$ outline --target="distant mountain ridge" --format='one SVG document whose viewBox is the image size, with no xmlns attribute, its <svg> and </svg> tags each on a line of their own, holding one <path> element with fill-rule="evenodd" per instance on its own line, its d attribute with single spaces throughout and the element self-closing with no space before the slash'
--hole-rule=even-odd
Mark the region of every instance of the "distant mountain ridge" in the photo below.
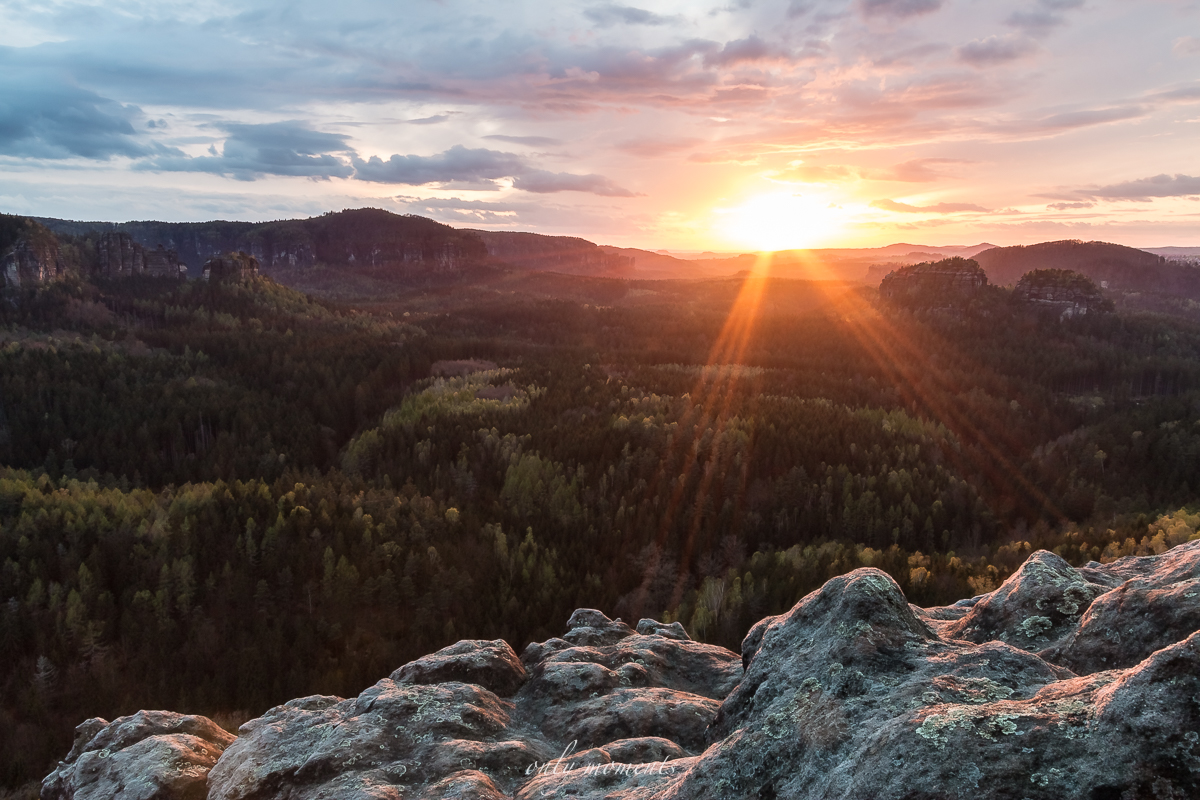
<svg viewBox="0 0 1200 800">
<path fill-rule="evenodd" d="M 221 221 L 186 223 L 139 221 L 122 223 L 80 222 L 42 218 L 36 220 L 55 233 L 76 236 L 110 232 L 126 233 L 147 250 L 161 247 L 176 251 L 192 276 L 198 276 L 206 259 L 228 252 L 243 251 L 255 257 L 268 271 L 308 267 L 320 264 L 378 267 L 391 266 L 403 272 L 438 273 L 456 272 L 487 260 L 487 249 L 477 236 L 423 217 L 393 214 L 383 210 L 370 208 L 330 213 L 314 218 L 257 223 Z"/>
</svg>

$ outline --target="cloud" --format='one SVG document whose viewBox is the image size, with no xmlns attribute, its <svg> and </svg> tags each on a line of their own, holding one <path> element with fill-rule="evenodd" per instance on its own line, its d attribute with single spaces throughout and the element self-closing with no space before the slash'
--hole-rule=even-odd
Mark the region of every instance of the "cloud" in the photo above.
<svg viewBox="0 0 1200 800">
<path fill-rule="evenodd" d="M 790 52 L 781 47 L 771 45 L 756 35 L 752 35 L 743 39 L 728 42 L 718 51 L 704 55 L 704 62 L 706 66 L 715 67 L 727 67 L 746 62 L 752 62 L 768 60 L 786 60 L 791 58 Z"/>
<path fill-rule="evenodd" d="M 860 7 L 864 16 L 885 16 L 897 18 L 906 18 L 934 12 L 941 8 L 942 0 L 860 0 Z"/>
<path fill-rule="evenodd" d="M 402 121 L 406 124 L 415 125 L 430 125 L 442 123 L 450 119 L 451 114 L 447 113 L 423 118 L 411 119 Z"/>
<path fill-rule="evenodd" d="M 0 154 L 25 158 L 62 159 L 78 157 L 105 161 L 117 156 L 135 158 L 166 151 L 138 133 L 134 125 L 143 115 L 137 106 L 121 104 L 91 91 L 67 84 L 56 78 L 38 71 L 15 69 L 0 58 Z"/>
<path fill-rule="evenodd" d="M 973 163 L 965 160 L 945 158 L 923 158 L 903 162 L 894 166 L 886 175 L 887 177 L 871 175 L 875 179 L 891 180 L 902 182 L 932 182 L 947 176 L 947 172 L 940 167 Z"/>
<path fill-rule="evenodd" d="M 566 191 L 585 192 L 605 196 L 631 197 L 636 195 L 603 176 L 594 174 L 555 173 L 531 167 L 525 159 L 514 154 L 485 149 L 469 149 L 459 144 L 442 153 L 431 156 L 407 155 L 392 155 L 386 162 L 375 155 L 364 161 L 356 156 L 351 158 L 357 180 L 381 183 L 412 185 L 459 183 L 487 184 L 502 178 L 513 178 L 513 188 L 534 193 L 552 193 Z"/>
<path fill-rule="evenodd" d="M 345 157 L 353 154 L 347 136 L 313 130 L 302 121 L 285 121 L 276 123 L 253 124 L 221 123 L 215 127 L 227 134 L 220 152 L 210 145 L 209 156 L 192 157 L 182 154 L 160 156 L 138 164 L 136 168 L 150 171 L 195 172 L 225 175 L 240 180 L 254 180 L 265 175 L 294 176 L 322 179 L 350 177 L 355 171 Z"/>
<path fill-rule="evenodd" d="M 541 136 L 514 136 L 498 134 L 484 135 L 482 138 L 529 146 L 552 146 L 562 144 L 562 140 L 554 138 Z"/>
<path fill-rule="evenodd" d="M 629 154 L 645 158 L 656 158 L 669 155 L 689 149 L 701 143 L 702 140 L 696 138 L 670 139 L 636 138 L 618 142 L 614 147 Z"/>
<path fill-rule="evenodd" d="M 1177 55 L 1186 56 L 1200 55 L 1200 37 L 1192 36 L 1177 38 L 1173 45 L 1173 50 Z"/>
<path fill-rule="evenodd" d="M 1018 29 L 1031 36 L 1042 37 L 1048 35 L 1053 29 L 1066 24 L 1066 19 L 1056 12 L 1080 8 L 1083 4 L 1083 0 L 1039 0 L 1034 9 L 1015 11 L 1005 20 L 1005 24 Z"/>
<path fill-rule="evenodd" d="M 371 182 L 414 185 L 460 181 L 474 182 L 489 181 L 514 175 L 526 170 L 524 159 L 516 155 L 487 149 L 470 149 L 460 145 L 455 145 L 441 154 L 430 156 L 408 155 L 392 155 L 386 162 L 374 155 L 365 161 L 357 157 L 352 158 L 356 179 Z"/>
<path fill-rule="evenodd" d="M 977 67 L 987 67 L 1018 60 L 1037 51 L 1038 47 L 1036 43 L 1027 38 L 1020 36 L 1006 35 L 1008 36 L 991 36 L 984 39 L 976 40 L 956 48 L 955 53 L 960 60 Z"/>
<path fill-rule="evenodd" d="M 1060 202 L 1047 205 L 1048 209 L 1063 211 L 1067 210 L 1092 208 L 1096 204 L 1089 202 Z"/>
<path fill-rule="evenodd" d="M 531 170 L 514 178 L 513 187 L 519 189 L 538 194 L 568 191 L 574 191 L 614 197 L 633 197 L 639 195 L 621 187 L 606 177 L 594 174 L 579 175 L 567 173 L 556 173 L 540 170 Z"/>
<path fill-rule="evenodd" d="M 585 17 L 600 27 L 608 27 L 620 24 L 631 25 L 645 25 L 656 26 L 665 25 L 680 20 L 679 16 L 664 16 L 645 10 L 634 7 L 612 4 L 607 4 L 587 9 L 583 12 Z"/>
<path fill-rule="evenodd" d="M 1156 176 L 1090 189 L 1079 190 L 1077 194 L 1083 197 L 1113 200 L 1149 200 L 1155 198 L 1162 198 L 1200 196 L 1200 178 L 1181 174 L 1172 175 L 1161 174 Z"/>
<path fill-rule="evenodd" d="M 916 206 L 888 199 L 871 202 L 873 207 L 883 210 L 898 213 L 931 213 L 948 214 L 964 212 L 987 212 L 987 209 L 977 205 L 964 203 L 939 203 L 928 206 Z"/>
</svg>

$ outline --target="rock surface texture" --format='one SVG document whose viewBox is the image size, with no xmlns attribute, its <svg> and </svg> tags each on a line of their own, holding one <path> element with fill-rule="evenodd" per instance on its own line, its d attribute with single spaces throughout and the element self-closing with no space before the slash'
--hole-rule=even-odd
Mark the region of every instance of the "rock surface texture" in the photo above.
<svg viewBox="0 0 1200 800">
<path fill-rule="evenodd" d="M 201 800 L 207 796 L 206 780 L 211 769 L 234 737 L 207 718 L 160 711 L 141 711 L 136 714 L 119 718 L 111 723 L 99 718 L 89 719 L 76 728 L 76 741 L 66 759 L 43 781 L 41 798 L 48 800 Z"/>
<path fill-rule="evenodd" d="M 760 621 L 746 637 L 740 654 L 689 640 L 681 626 L 641 619 L 636 630 L 591 608 L 574 612 L 562 637 L 528 645 L 519 657 L 502 641 L 463 641 L 402 667 L 355 698 L 311 697 L 291 701 L 244 725 L 229 747 L 193 732 L 120 734 L 136 719 L 200 719 L 147 711 L 111 724 L 89 719 L 69 757 L 45 782 L 42 797 L 193 797 L 197 784 L 172 783 L 178 750 L 141 744 L 187 733 L 222 754 L 207 776 L 210 800 L 357 798 L 651 800 L 710 798 L 900 799 L 1014 798 L 1083 800 L 1198 797 L 1200 786 L 1200 540 L 1158 555 L 1074 568 L 1053 554 L 1037 552 L 996 591 L 940 609 L 912 607 L 887 573 L 863 568 L 830 581 L 786 613 Z"/>
</svg>

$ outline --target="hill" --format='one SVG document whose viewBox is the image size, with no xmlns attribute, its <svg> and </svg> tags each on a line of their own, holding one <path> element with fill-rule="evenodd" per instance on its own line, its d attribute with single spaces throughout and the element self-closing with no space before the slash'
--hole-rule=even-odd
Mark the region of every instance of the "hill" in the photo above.
<svg viewBox="0 0 1200 800">
<path fill-rule="evenodd" d="M 366 208 L 330 213 L 307 219 L 260 223 L 217 221 L 194 223 L 176 223 L 149 221 L 118 223 L 68 221 L 48 218 L 37 220 L 56 234 L 85 238 L 112 232 L 128 234 L 136 243 L 149 250 L 161 247 L 175 251 L 191 276 L 198 276 L 206 259 L 233 251 L 244 251 L 258 259 L 267 273 L 310 267 L 318 264 L 391 269 L 405 275 L 424 273 L 454 273 L 483 262 L 487 256 L 486 248 L 477 236 L 417 215 L 397 215 L 381 209 Z"/>
<path fill-rule="evenodd" d="M 1078 272 L 1101 284 L 1103 288 L 1125 291 L 1185 292 L 1191 294 L 1200 291 L 1200 273 L 1169 262 L 1162 256 L 1122 245 L 1095 241 L 1065 240 L 1025 246 L 999 247 L 978 254 L 975 258 L 987 273 L 990 280 L 997 285 L 1013 285 L 1027 272 L 1045 269 L 1062 269 Z"/>
</svg>

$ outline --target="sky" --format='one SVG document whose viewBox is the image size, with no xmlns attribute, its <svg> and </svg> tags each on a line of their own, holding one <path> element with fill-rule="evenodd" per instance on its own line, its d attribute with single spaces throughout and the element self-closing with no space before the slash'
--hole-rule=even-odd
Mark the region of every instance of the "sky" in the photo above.
<svg viewBox="0 0 1200 800">
<path fill-rule="evenodd" d="M 427 216 L 455 226 L 582 236 L 597 242 L 650 249 L 736 251 L 798 247 L 867 247 L 891 243 L 1004 245 L 1073 238 L 1146 246 L 1200 246 L 1200 0 L 754 0 L 620 3 L 441 0 L 102 2 L 0 0 L 0 212 L 90 220 L 271 220 L 366 206 Z"/>
</svg>

